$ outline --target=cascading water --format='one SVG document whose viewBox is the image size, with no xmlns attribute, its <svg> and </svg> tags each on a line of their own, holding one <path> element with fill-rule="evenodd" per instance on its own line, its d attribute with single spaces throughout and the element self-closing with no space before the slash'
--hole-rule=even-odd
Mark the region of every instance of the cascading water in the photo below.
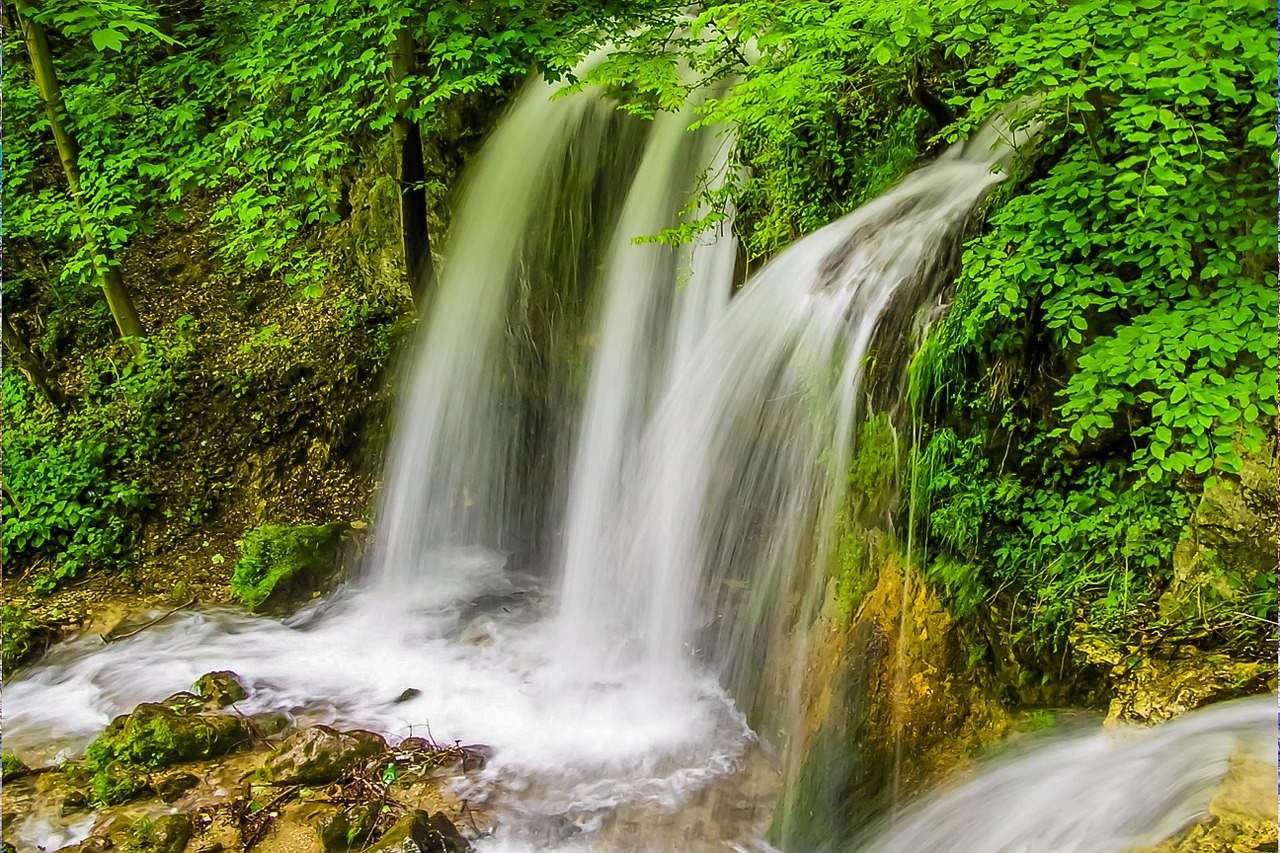
<svg viewBox="0 0 1280 853">
<path fill-rule="evenodd" d="M 1274 813 L 1276 704 L 1272 697 L 1260 697 L 1213 706 L 1154 729 L 1132 727 L 1061 735 L 997 762 L 953 788 L 930 796 L 911 806 L 869 843 L 856 848 L 863 853 L 1000 853 L 1004 851 L 1050 851 L 1057 853 L 1115 853 L 1156 844 L 1194 819 L 1209 815 L 1211 800 L 1234 765 L 1261 764 L 1263 818 Z"/>
<path fill-rule="evenodd" d="M 730 139 L 688 130 L 690 111 L 645 123 L 622 116 L 591 91 L 552 101 L 550 84 L 531 84 L 482 152 L 465 189 L 388 458 L 372 557 L 359 582 L 283 622 L 218 609 L 181 613 L 149 631 L 104 647 L 95 636 L 69 641 L 6 685 L 5 743 L 35 762 L 75 753 L 116 714 L 187 687 L 204 671 L 234 668 L 253 689 L 241 711 L 288 709 L 297 719 L 373 727 L 395 737 L 420 732 L 492 746 L 493 758 L 467 795 L 486 802 L 496 832 L 488 847 L 666 850 L 764 849 L 779 766 L 795 762 L 785 743 L 803 683 L 804 632 L 823 590 L 817 555 L 825 552 L 864 388 L 864 363 L 877 335 L 896 335 L 936 293 L 969 215 L 1001 174 L 991 168 L 1013 150 L 1008 142 L 993 150 L 999 127 L 916 172 L 884 196 L 787 249 L 730 299 L 736 250 L 728 223 L 690 248 L 635 242 L 673 225 L 700 185 L 725 177 Z M 15 836 L 32 846 L 71 841 L 82 828 L 41 815 L 22 822 Z M 767 727 L 770 744 L 760 745 L 739 705 Z"/>
</svg>

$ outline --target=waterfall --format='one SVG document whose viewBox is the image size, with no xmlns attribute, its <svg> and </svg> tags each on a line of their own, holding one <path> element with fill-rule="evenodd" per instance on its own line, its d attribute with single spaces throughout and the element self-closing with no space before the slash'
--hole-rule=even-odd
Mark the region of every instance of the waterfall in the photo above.
<svg viewBox="0 0 1280 853">
<path fill-rule="evenodd" d="M 763 850 L 780 781 L 795 779 L 788 737 L 798 726 L 807 630 L 822 597 L 835 510 L 843 498 L 853 437 L 868 398 L 867 361 L 873 350 L 903 349 L 921 314 L 934 310 L 974 209 L 1004 175 L 1018 140 L 999 120 L 873 201 L 792 245 L 733 293 L 738 250 L 730 219 L 680 248 L 643 239 L 673 227 L 700 191 L 729 179 L 731 134 L 690 130 L 701 92 L 682 111 L 645 122 L 620 113 L 596 91 L 552 99 L 555 86 L 536 80 L 527 87 L 469 170 L 396 415 L 376 516 L 374 545 L 362 575 L 336 595 L 283 620 L 253 617 L 229 608 L 190 609 L 110 646 L 86 635 L 61 645 L 5 687 L 5 745 L 38 763 L 75 755 L 120 712 L 186 688 L 204 671 L 233 668 L 251 688 L 242 713 L 284 709 L 297 720 L 374 728 L 396 738 L 428 730 L 438 738 L 488 744 L 493 758 L 463 793 L 493 821 L 489 849 Z M 33 844 L 71 843 L 78 829 L 56 815 L 26 816 L 19 832 Z"/>
<path fill-rule="evenodd" d="M 1236 761 L 1272 765 L 1266 776 L 1274 783 L 1276 705 L 1273 697 L 1261 697 L 1213 706 L 1156 728 L 1129 727 L 1063 734 L 996 762 L 952 788 L 929 796 L 914 804 L 870 843 L 857 848 L 864 853 L 999 853 L 1003 851 L 1053 851 L 1057 853 L 1113 853 L 1156 844 L 1191 821 L 1209 814 L 1210 800 Z M 1264 800 L 1274 793 L 1274 784 L 1265 785 Z"/>
</svg>

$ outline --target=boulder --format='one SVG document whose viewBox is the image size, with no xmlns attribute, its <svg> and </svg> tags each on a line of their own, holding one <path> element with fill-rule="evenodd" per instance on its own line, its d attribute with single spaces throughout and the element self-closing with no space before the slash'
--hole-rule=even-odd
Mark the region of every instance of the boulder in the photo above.
<svg viewBox="0 0 1280 853">
<path fill-rule="evenodd" d="M 422 810 L 414 810 L 395 823 L 376 844 L 368 848 L 368 853 L 466 853 L 471 849 L 469 843 L 464 839 L 450 820 L 441 813 L 430 814 Z"/>
<path fill-rule="evenodd" d="M 132 713 L 116 718 L 88 748 L 86 755 L 93 778 L 94 799 L 97 803 L 111 805 L 125 802 L 147 786 L 147 776 L 142 772 L 182 762 L 194 761 L 223 755 L 247 740 L 247 733 L 240 718 L 230 715 L 195 714 L 176 711 L 167 705 L 146 703 L 138 706 Z"/>
<path fill-rule="evenodd" d="M 262 770 L 266 779 L 277 784 L 327 784 L 335 781 L 361 766 L 364 762 L 386 750 L 386 744 L 381 736 L 367 731 L 339 732 L 327 726 L 317 725 L 297 732 L 286 739 L 277 753 L 268 759 Z"/>
<path fill-rule="evenodd" d="M 231 586 L 232 591 L 251 611 L 288 612 L 297 602 L 309 600 L 313 594 L 329 588 L 338 572 L 343 532 L 350 528 L 346 523 L 296 526 L 264 525 L 248 531 L 241 542 L 242 556 L 235 566 Z"/>
<path fill-rule="evenodd" d="M 199 695 L 202 701 L 216 708 L 223 708 L 242 700 L 248 695 L 246 689 L 235 672 L 227 671 L 214 671 L 201 676 L 195 683 L 193 688 Z"/>
<path fill-rule="evenodd" d="M 240 718 L 233 715 L 196 714 L 179 712 L 160 704 L 144 703 L 129 714 L 116 718 L 98 739 L 91 744 L 86 753 L 91 769 L 97 770 L 116 760 L 126 761 L 138 766 L 152 769 L 180 762 L 200 760 L 224 754 L 247 740 L 247 733 Z"/>
</svg>

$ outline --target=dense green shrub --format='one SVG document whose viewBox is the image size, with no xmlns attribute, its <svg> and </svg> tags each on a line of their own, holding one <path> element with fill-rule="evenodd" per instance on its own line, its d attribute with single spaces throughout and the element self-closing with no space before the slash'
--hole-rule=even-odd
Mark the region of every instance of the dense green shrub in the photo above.
<svg viewBox="0 0 1280 853">
<path fill-rule="evenodd" d="M 6 425 L 3 435 L 6 509 L 3 532 L 4 559 L 37 567 L 36 585 L 45 590 L 92 567 L 118 568 L 132 564 L 130 552 L 139 516 L 150 498 L 138 480 L 142 467 L 154 463 L 166 449 L 165 436 L 190 348 L 182 338 L 169 336 L 145 346 L 142 358 L 116 361 L 103 357 L 86 358 L 83 374 L 83 390 L 76 406 L 63 413 L 39 404 L 31 388 L 17 371 L 5 371 L 2 379 Z"/>
</svg>

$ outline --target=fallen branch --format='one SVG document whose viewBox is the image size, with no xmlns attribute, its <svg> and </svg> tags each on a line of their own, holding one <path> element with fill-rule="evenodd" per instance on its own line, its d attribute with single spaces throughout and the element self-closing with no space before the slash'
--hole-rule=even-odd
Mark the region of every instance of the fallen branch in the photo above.
<svg viewBox="0 0 1280 853">
<path fill-rule="evenodd" d="M 244 851 L 248 851 L 265 837 L 270 823 L 276 816 L 274 809 L 298 793 L 302 786 L 295 785 L 283 791 L 260 809 L 254 812 L 242 815 L 240 819 L 241 839 Z"/>
<path fill-rule="evenodd" d="M 117 635 L 106 634 L 100 635 L 104 643 L 110 643 L 133 636 L 163 621 L 177 612 L 193 605 L 197 602 L 197 598 L 193 597 L 190 601 L 171 610 L 158 617 L 147 622 L 137 628 L 125 633 Z"/>
</svg>

